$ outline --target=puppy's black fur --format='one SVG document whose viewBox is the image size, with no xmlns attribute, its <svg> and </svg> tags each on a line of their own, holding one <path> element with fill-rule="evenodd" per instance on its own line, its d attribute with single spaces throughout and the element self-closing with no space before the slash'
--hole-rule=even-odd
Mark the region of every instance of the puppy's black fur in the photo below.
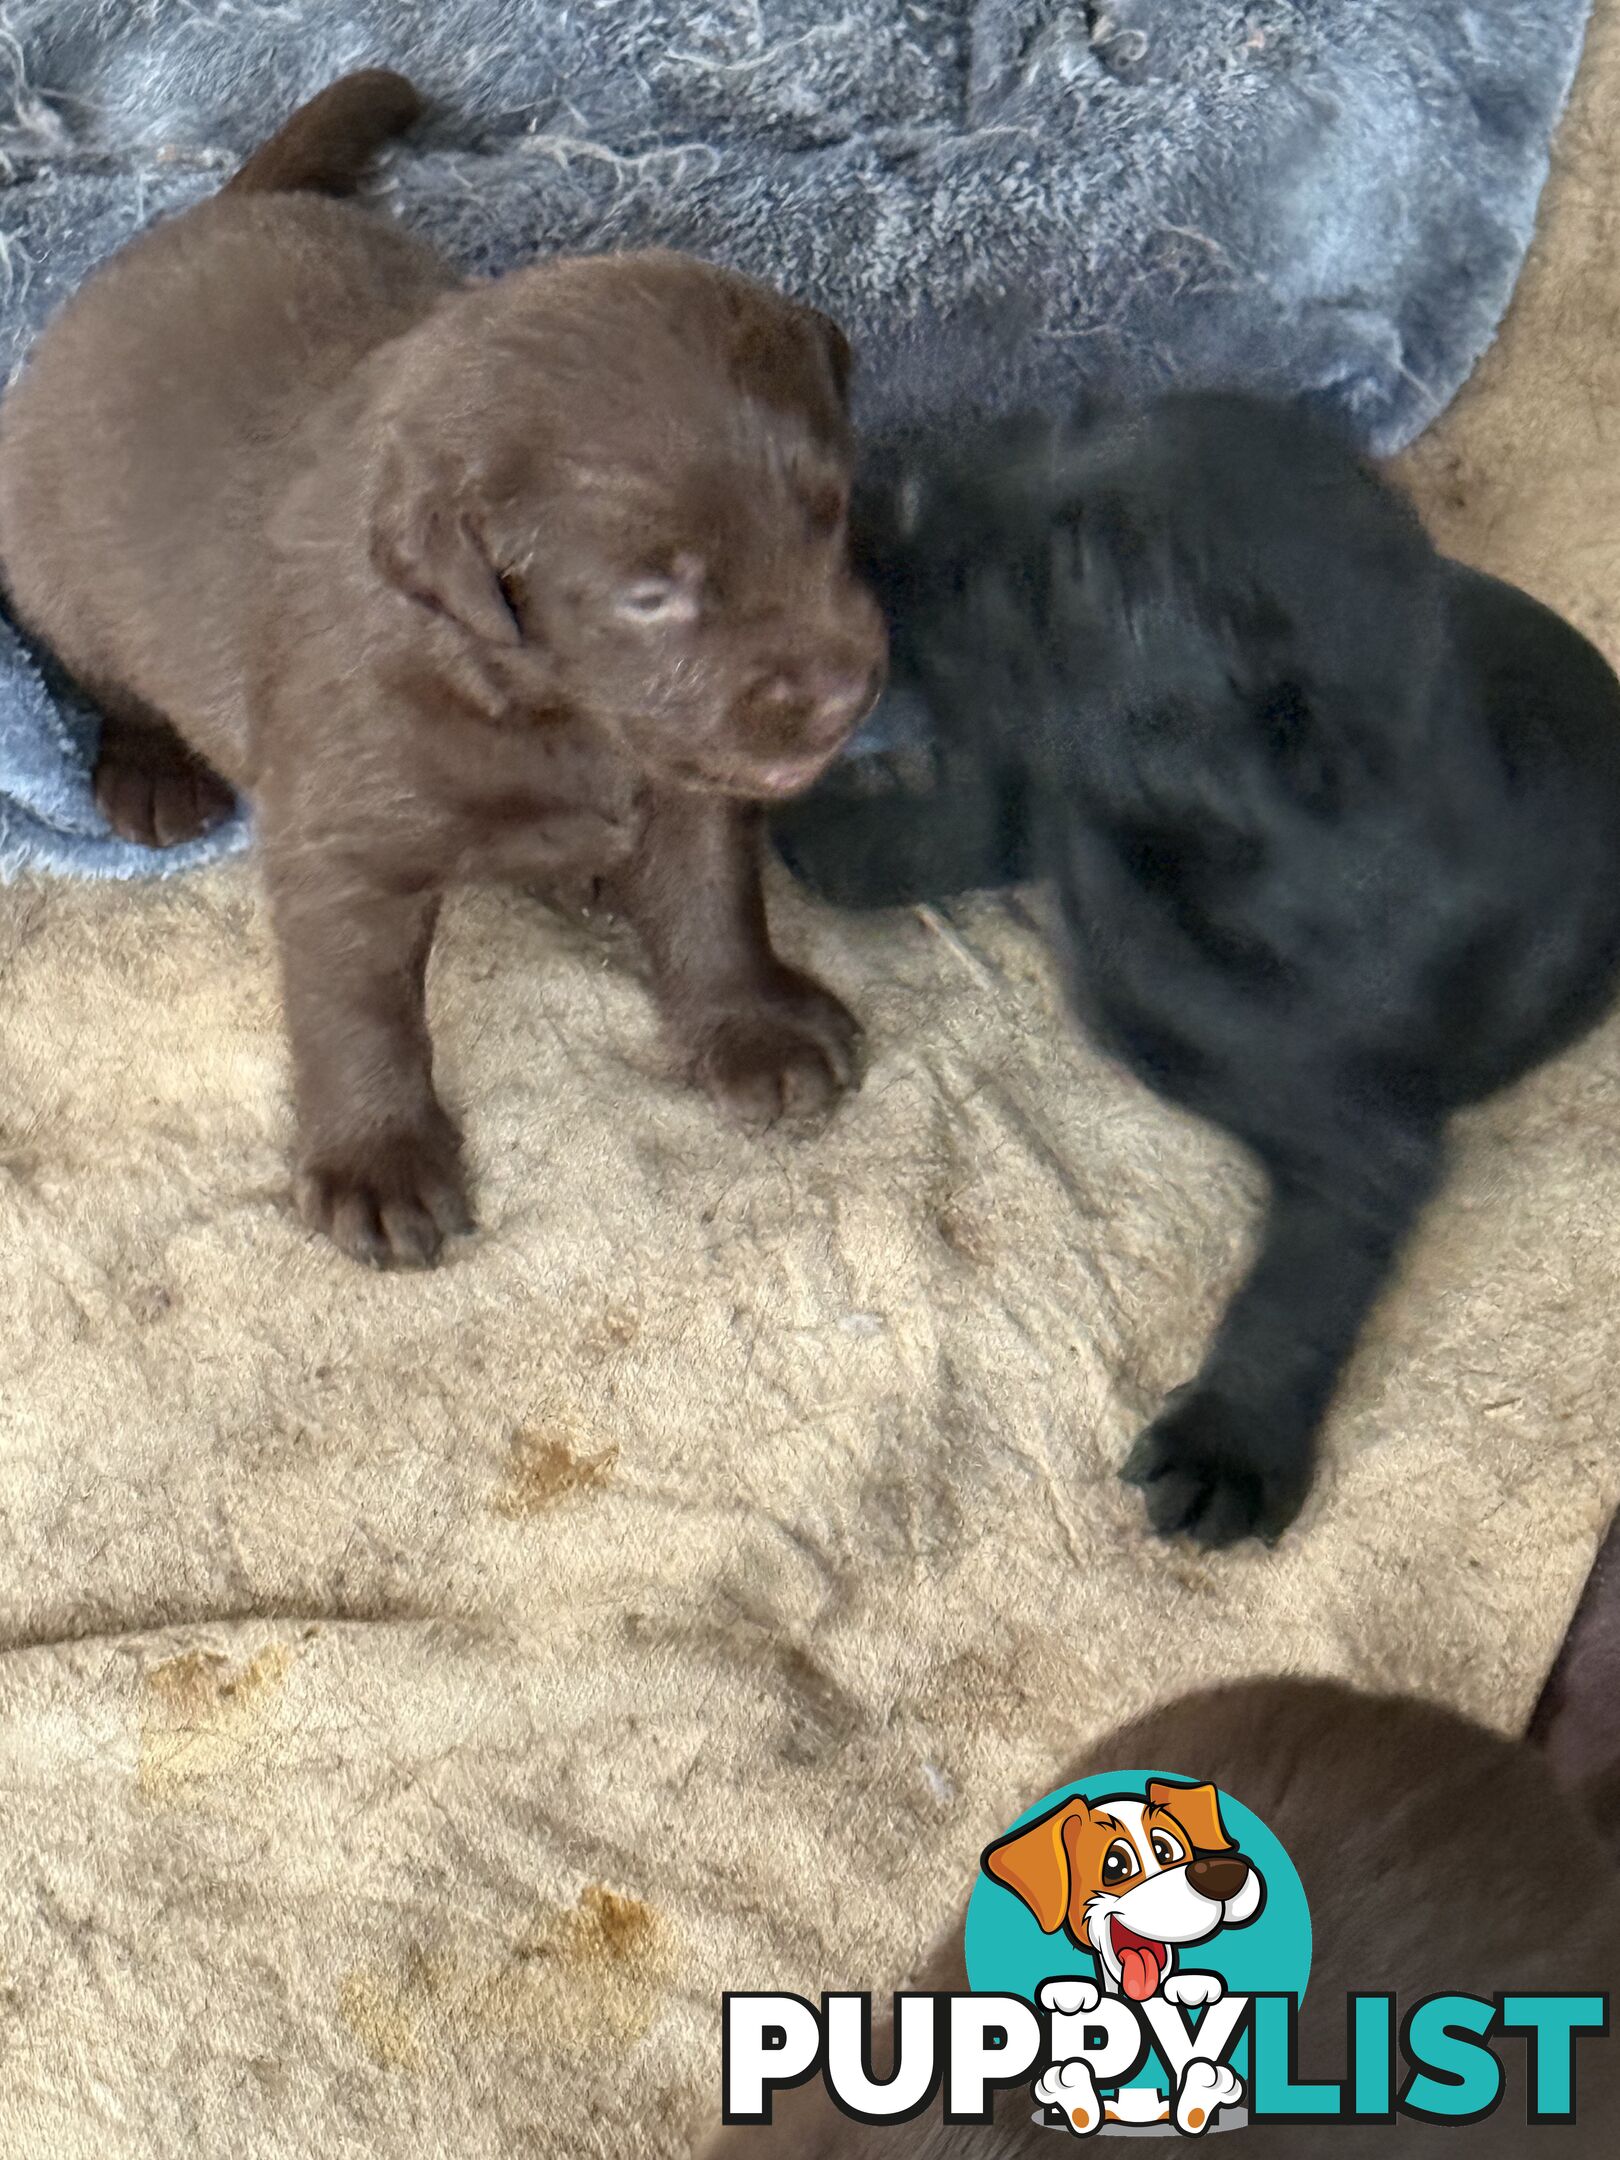
<svg viewBox="0 0 1620 2160">
<path fill-rule="evenodd" d="M 783 819 L 783 852 L 813 887 L 842 904 L 889 905 L 1042 874 L 1056 884 L 1077 1012 L 1148 1085 L 1245 1142 L 1271 1186 L 1258 1254 L 1194 1381 L 1175 1394 L 1128 1459 L 1156 1527 L 1216 1545 L 1285 1528 L 1309 1490 L 1317 1429 L 1363 1320 L 1441 1170 L 1445 1120 L 1569 1043 L 1609 1002 L 1620 963 L 1620 682 L 1580 634 L 1524 594 L 1441 558 L 1406 504 L 1309 415 L 1242 399 L 1199 397 L 1057 427 L 1021 423 L 987 432 L 945 462 L 902 458 L 867 500 L 864 555 L 891 618 L 896 679 L 922 691 L 938 733 L 930 780 L 875 794 L 843 775 Z"/>
</svg>

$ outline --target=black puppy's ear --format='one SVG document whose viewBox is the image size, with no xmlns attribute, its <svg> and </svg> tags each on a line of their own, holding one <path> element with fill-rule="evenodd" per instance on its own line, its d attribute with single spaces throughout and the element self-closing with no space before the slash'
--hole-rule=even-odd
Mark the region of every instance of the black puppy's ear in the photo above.
<svg viewBox="0 0 1620 2160">
<path fill-rule="evenodd" d="M 1618 1516 L 1610 1527 L 1553 1670 L 1534 1713 L 1528 1738 L 1543 1750 L 1554 1776 L 1583 1800 L 1616 1851 L 1620 1855 L 1620 1520 Z"/>
<path fill-rule="evenodd" d="M 479 528 L 477 507 L 464 477 L 453 474 L 442 462 L 396 444 L 387 453 L 372 507 L 370 549 L 373 566 L 390 583 L 420 605 L 459 624 L 470 636 L 490 645 L 514 648 L 522 644 L 522 631 L 503 590 L 499 569 L 491 558 Z"/>
</svg>

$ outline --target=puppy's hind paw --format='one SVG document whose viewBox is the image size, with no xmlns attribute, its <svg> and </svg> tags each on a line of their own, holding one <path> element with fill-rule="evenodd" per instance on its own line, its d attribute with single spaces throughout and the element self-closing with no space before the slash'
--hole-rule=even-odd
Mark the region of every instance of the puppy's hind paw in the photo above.
<svg viewBox="0 0 1620 2160">
<path fill-rule="evenodd" d="M 1224 1548 L 1252 1536 L 1273 1544 L 1298 1514 L 1311 1484 L 1309 1445 L 1256 1445 L 1240 1420 L 1215 1397 L 1188 1387 L 1173 1395 L 1160 1415 L 1140 1436 L 1122 1468 L 1122 1477 L 1143 1490 L 1151 1526 L 1162 1536 L 1183 1535 L 1207 1549 Z"/>
<path fill-rule="evenodd" d="M 172 749 L 164 744 L 149 755 L 144 742 L 134 746 L 118 739 L 107 742 L 96 764 L 93 783 L 96 805 L 115 835 L 146 847 L 169 848 L 198 837 L 219 826 L 232 812 L 236 799 L 224 782 L 176 741 Z"/>
<path fill-rule="evenodd" d="M 1090 2065 L 1082 2056 L 1053 2063 L 1034 2084 L 1033 2095 L 1044 2107 L 1060 2110 L 1072 2133 L 1081 2136 L 1096 2135 L 1103 2125 L 1104 2113 Z"/>
<path fill-rule="evenodd" d="M 1211 2127 L 1221 2108 L 1237 2104 L 1243 2098 L 1242 2080 L 1232 2068 L 1196 2057 L 1187 2063 L 1176 2094 L 1173 2116 L 1176 2128 L 1185 2135 L 1202 2135 Z"/>
</svg>

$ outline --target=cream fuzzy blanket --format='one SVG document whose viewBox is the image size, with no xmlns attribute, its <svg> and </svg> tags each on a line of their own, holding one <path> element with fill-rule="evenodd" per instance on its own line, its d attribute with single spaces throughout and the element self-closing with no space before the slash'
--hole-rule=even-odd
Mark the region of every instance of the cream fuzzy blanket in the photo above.
<svg viewBox="0 0 1620 2160">
<path fill-rule="evenodd" d="M 1187 1684 L 1281 1665 L 1415 1687 L 1511 1728 L 1526 1715 L 1620 1486 L 1612 1426 L 1620 1281 L 1620 1025 L 1463 1127 L 1455 1175 L 1352 1371 L 1316 1501 L 1282 1552 L 1202 1559 L 1152 1543 L 1113 1470 L 1139 1420 L 1189 1370 L 1241 1259 L 1254 1189 L 1236 1160 L 1076 1043 L 1033 928 L 1004 908 L 846 923 L 785 900 L 781 933 L 866 1013 L 873 1051 L 866 1089 L 817 1140 L 735 1138 L 667 1077 L 643 993 L 620 959 L 515 898 L 472 896 L 450 914 L 432 980 L 444 1083 L 466 1116 L 485 1230 L 430 1279 L 368 1277 L 300 1234 L 285 1203 L 285 1073 L 268 939 L 249 866 L 174 885 L 11 888 L 0 908 L 0 2152 L 41 2160 L 402 2160 L 618 2153 L 679 2160 L 715 2106 L 721 1987 L 891 1984 L 961 1901 L 980 1844 L 1041 1790 L 1087 1732 Z M 1411 473 L 1448 544 L 1571 610 L 1620 657 L 1620 247 L 1610 148 L 1620 130 L 1620 0 L 1601 6 L 1535 253 L 1502 343 Z"/>
</svg>

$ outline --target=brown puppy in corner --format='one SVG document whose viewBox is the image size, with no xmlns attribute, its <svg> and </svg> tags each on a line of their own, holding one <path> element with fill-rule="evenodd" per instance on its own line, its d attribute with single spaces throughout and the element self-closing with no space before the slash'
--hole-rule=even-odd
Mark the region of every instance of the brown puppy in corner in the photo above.
<svg viewBox="0 0 1620 2160">
<path fill-rule="evenodd" d="M 343 201 L 376 148 L 420 110 L 409 83 L 375 70 L 345 78 L 299 111 L 217 196 L 140 237 L 94 274 L 46 328 L 0 413 L 0 555 L 12 604 L 104 711 L 97 799 L 124 836 L 169 845 L 216 821 L 234 788 L 251 796 L 283 966 L 299 1125 L 298 1193 L 305 1217 L 365 1262 L 423 1263 L 469 1221 L 457 1131 L 433 1088 L 423 979 L 441 893 L 456 879 L 495 877 L 598 889 L 641 933 L 659 1003 L 691 1073 L 725 1109 L 753 1123 L 826 1102 L 852 1077 L 856 1024 L 836 997 L 773 955 L 756 865 L 758 806 L 809 784 L 872 703 L 884 665 L 881 622 L 846 562 L 848 346 L 829 321 L 745 278 L 668 252 L 556 261 L 472 286 L 406 233 Z"/>
<path fill-rule="evenodd" d="M 1299 2076 L 1335 2079 L 1346 2071 L 1346 1997 L 1388 1990 L 1405 2010 L 1428 1994 L 1580 1991 L 1620 1993 L 1620 1522 L 1616 1524 L 1530 1732 L 1534 1745 L 1507 1739 L 1428 1703 L 1360 1693 L 1336 1683 L 1276 1679 L 1220 1688 L 1169 1703 L 1100 1741 L 1053 1784 L 1142 1764 L 1208 1779 L 1252 1808 L 1279 1838 L 1298 1869 L 1311 1908 L 1314 1958 L 1300 2021 Z M 1529 2132 L 1524 2040 L 1503 2047 L 1508 2089 L 1494 2114 L 1462 2131 L 1401 2116 L 1392 2125 L 1249 2125 L 1238 2148 L 1278 2160 L 1517 2160 L 1544 2149 L 1567 2160 L 1607 2160 L 1620 2146 L 1620 2038 L 1592 2036 L 1578 2057 L 1576 2122 Z M 947 2125 L 937 2100 L 908 2123 L 866 2126 L 841 2113 L 818 2078 L 774 2096 L 770 2126 L 726 2129 L 703 2148 L 703 2160 L 1048 2160 L 1070 2149 L 1068 2131 L 1036 2121 L 1027 2083 L 998 2094 L 989 2126 Z M 925 1993 L 965 1988 L 966 1973 L 958 1929 L 914 1984 Z M 892 2029 L 875 2034 L 874 2076 L 892 2066 Z M 779 1986 L 779 1976 L 735 1976 L 736 1987 Z M 828 1975 L 828 1986 L 860 1987 L 857 1975 Z"/>
</svg>

